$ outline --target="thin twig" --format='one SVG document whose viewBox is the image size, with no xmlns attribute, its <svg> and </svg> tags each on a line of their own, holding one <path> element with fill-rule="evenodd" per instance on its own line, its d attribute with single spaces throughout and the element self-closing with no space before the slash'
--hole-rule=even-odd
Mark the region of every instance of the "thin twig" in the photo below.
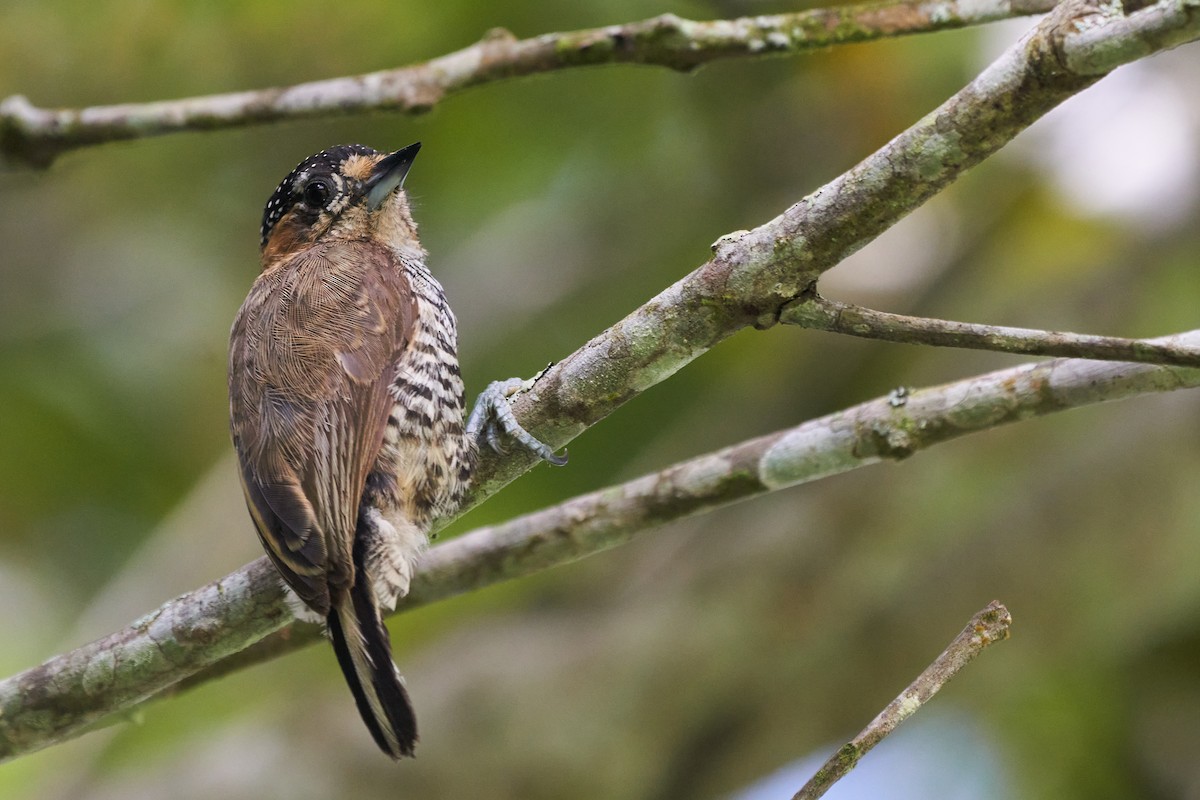
<svg viewBox="0 0 1200 800">
<path fill-rule="evenodd" d="M 989 645 L 1009 637 L 1012 619 L 1007 609 L 999 601 L 993 601 L 976 615 L 938 658 L 933 661 L 916 679 L 852 740 L 840 748 L 794 796 L 792 800 L 815 800 L 823 796 L 829 788 L 852 769 L 863 756 L 932 698 L 947 682 Z"/>
<path fill-rule="evenodd" d="M 1053 360 L 1004 370 L 932 388 L 890 395 L 686 462 L 623 484 L 594 492 L 500 525 L 478 529 L 427 552 L 402 611 L 579 559 L 626 542 L 639 533 L 714 508 L 886 460 L 901 460 L 936 444 L 974 432 L 1075 407 L 1148 393 L 1200 386 L 1200 370 L 1084 360 Z M 320 637 L 314 626 L 293 626 L 272 566 L 261 558 L 219 582 L 180 597 L 123 630 L 0 682 L 0 761 L 73 737 L 91 724 L 168 691 L 185 680 L 192 685 L 296 649 Z M 1200 346 L 1200 330 L 1172 338 Z"/>
<path fill-rule="evenodd" d="M 782 323 L 870 339 L 912 344 L 973 349 L 1029 355 L 1079 358 L 1200 367 L 1200 348 L 1184 346 L 1172 341 L 1115 337 L 969 323 L 888 313 L 829 299 L 812 292 L 784 308 L 780 319 Z"/>
<path fill-rule="evenodd" d="M 87 145 L 192 130 L 211 130 L 292 119 L 333 116 L 372 110 L 418 113 L 430 110 L 449 94 L 494 81 L 576 67 L 606 64 L 643 64 L 686 70 L 720 59 L 794 54 L 829 45 L 942 30 L 1049 11 L 1054 0 L 924 0 L 920 2 L 881 2 L 728 20 L 692 21 L 670 14 L 627 24 L 544 35 L 522 40 L 500 28 L 463 50 L 407 67 L 292 86 L 149 103 L 102 106 L 80 109 L 40 109 L 18 94 L 0 103 L 0 161 L 45 166 L 63 152 Z"/>
</svg>

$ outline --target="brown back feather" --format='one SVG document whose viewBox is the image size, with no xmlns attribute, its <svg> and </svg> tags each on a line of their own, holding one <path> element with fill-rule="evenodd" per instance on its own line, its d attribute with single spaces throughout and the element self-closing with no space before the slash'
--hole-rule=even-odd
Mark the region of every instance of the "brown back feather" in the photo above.
<svg viewBox="0 0 1200 800">
<path fill-rule="evenodd" d="M 389 391 L 399 358 L 411 339 L 416 310 L 410 287 L 390 251 L 374 243 L 359 241 L 313 246 L 259 275 L 234 323 L 229 368 L 232 431 L 248 506 L 265 549 L 289 585 L 314 611 L 328 613 L 331 588 L 346 588 L 354 582 L 353 537 L 364 483 L 379 453 L 392 403 Z"/>
</svg>

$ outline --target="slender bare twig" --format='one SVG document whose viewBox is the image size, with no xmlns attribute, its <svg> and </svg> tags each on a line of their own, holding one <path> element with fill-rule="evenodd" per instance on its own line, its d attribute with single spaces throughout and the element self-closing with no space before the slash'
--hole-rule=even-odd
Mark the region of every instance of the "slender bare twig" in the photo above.
<svg viewBox="0 0 1200 800">
<path fill-rule="evenodd" d="M 847 774 L 863 756 L 932 698 L 947 682 L 989 645 L 1009 637 L 1012 618 L 1005 606 L 996 600 L 974 616 L 963 630 L 938 657 L 895 699 L 851 741 L 841 747 L 794 796 L 792 800 L 817 800 L 838 780 Z"/>
<path fill-rule="evenodd" d="M 400 610 L 408 610 L 504 580 L 516 578 L 609 549 L 646 530 L 718 507 L 885 460 L 901 460 L 940 442 L 1005 424 L 1093 403 L 1200 385 L 1200 370 L 1111 362 L 1055 360 L 1008 369 L 920 391 L 900 392 L 670 467 L 624 484 L 588 494 L 501 525 L 482 528 L 429 550 Z M 180 597 L 126 629 L 0 682 L 0 761 L 67 739 L 103 717 L 121 712 L 188 679 L 191 685 L 298 648 L 320 636 L 314 626 L 297 626 L 250 644 L 292 621 L 270 564 L 261 558 L 219 582 Z M 1200 330 L 1172 337 L 1183 344 L 1200 345 Z"/>
<path fill-rule="evenodd" d="M 806 328 L 845 334 L 863 338 L 903 343 L 984 350 L 1029 355 L 1067 357 L 1200 367 L 1200 349 L 1162 340 L 1114 337 L 968 323 L 888 313 L 825 298 L 813 291 L 785 308 L 779 321 Z"/>
<path fill-rule="evenodd" d="M 0 161 L 45 166 L 63 152 L 88 145 L 193 130 L 207 130 L 382 109 L 414 114 L 429 110 L 449 94 L 494 81 L 574 67 L 607 64 L 641 64 L 688 70 L 719 59 L 794 54 L 824 46 L 954 28 L 1051 10 L 1054 0 L 921 0 L 914 2 L 880 2 L 730 20 L 694 21 L 667 14 L 638 22 L 570 32 L 552 33 L 522 40 L 499 28 L 465 49 L 415 65 L 373 73 L 275 88 L 150 103 L 102 106 L 80 109 L 40 109 L 19 95 L 0 102 Z"/>
</svg>

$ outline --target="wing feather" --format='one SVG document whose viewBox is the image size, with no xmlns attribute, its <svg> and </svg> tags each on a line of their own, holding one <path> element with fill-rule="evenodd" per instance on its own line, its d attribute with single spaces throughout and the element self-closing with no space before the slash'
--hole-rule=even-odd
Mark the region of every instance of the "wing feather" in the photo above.
<svg viewBox="0 0 1200 800">
<path fill-rule="evenodd" d="M 353 581 L 352 541 L 365 480 L 378 457 L 392 403 L 389 387 L 395 376 L 397 361 L 411 339 L 416 316 L 411 290 L 389 251 L 364 241 L 311 248 L 260 275 L 234 322 L 229 369 L 232 432 L 247 503 L 264 547 L 285 580 L 309 606 L 322 613 L 329 611 L 330 587 L 348 587 Z"/>
</svg>

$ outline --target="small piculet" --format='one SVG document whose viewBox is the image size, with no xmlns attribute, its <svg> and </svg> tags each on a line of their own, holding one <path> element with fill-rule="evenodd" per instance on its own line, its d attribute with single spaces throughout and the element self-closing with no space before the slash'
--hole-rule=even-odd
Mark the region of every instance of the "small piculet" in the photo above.
<svg viewBox="0 0 1200 800">
<path fill-rule="evenodd" d="M 382 609 L 392 609 L 406 593 L 433 519 L 457 508 L 472 477 L 481 440 L 495 445 L 501 431 L 553 464 L 566 462 L 516 424 L 507 399 L 523 385 L 517 379 L 490 384 L 464 422 L 464 387 L 458 364 L 456 322 L 439 283 L 429 272 L 403 185 L 420 143 L 386 154 L 358 144 L 333 147 L 305 159 L 281 182 L 266 204 L 261 229 L 261 270 L 232 326 L 229 363 L 231 429 L 247 504 L 262 545 L 287 586 L 326 624 L 339 662 L 363 720 L 380 749 L 394 758 L 413 754 L 417 738 L 416 719 L 402 678 L 394 663 Z"/>
</svg>

